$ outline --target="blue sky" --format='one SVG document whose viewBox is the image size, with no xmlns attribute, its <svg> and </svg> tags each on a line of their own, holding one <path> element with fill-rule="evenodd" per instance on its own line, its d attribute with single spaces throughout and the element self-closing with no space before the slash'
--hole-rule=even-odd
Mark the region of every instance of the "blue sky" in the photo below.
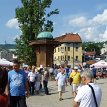
<svg viewBox="0 0 107 107">
<path fill-rule="evenodd" d="M 57 8 L 58 10 L 59 8 L 60 13 L 57 15 L 52 16 L 51 19 L 54 23 L 54 29 L 53 33 L 52 33 L 54 37 L 59 36 L 65 33 L 78 33 L 81 37 L 83 41 L 97 41 L 95 42 L 102 41 L 106 41 L 107 39 L 107 0 L 53 0 L 52 4 L 50 9 L 52 10 Z M 15 20 L 15 8 L 20 7 L 21 5 L 21 1 L 19 0 L 12 0 L 6 1 L 8 0 L 3 0 L 1 4 L 0 2 L 0 44 L 4 44 L 6 40 L 7 43 L 15 43 L 14 40 L 17 37 L 21 34 L 21 32 L 18 28 L 18 23 L 16 18 Z"/>
</svg>

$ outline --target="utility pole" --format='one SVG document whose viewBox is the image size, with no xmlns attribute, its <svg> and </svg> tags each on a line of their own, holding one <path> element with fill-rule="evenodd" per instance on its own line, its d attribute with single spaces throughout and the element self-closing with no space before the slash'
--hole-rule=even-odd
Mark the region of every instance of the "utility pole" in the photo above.
<svg viewBox="0 0 107 107">
<path fill-rule="evenodd" d="M 74 67 L 74 41 L 73 43 L 73 69 Z"/>
</svg>

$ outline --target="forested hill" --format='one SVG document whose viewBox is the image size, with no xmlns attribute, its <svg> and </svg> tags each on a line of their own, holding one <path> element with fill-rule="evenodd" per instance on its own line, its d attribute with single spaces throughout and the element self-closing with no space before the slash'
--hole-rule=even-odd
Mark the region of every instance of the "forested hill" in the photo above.
<svg viewBox="0 0 107 107">
<path fill-rule="evenodd" d="M 16 45 L 14 44 L 0 44 L 0 49 L 15 49 L 16 47 Z"/>
</svg>

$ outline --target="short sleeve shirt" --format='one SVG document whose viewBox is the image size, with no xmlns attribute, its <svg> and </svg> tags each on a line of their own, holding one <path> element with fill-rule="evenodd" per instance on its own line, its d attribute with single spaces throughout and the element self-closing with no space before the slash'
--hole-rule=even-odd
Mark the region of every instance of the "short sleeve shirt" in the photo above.
<svg viewBox="0 0 107 107">
<path fill-rule="evenodd" d="M 56 80 L 58 81 L 58 85 L 61 86 L 65 85 L 66 77 L 66 75 L 61 73 L 61 72 L 57 74 Z"/>
<path fill-rule="evenodd" d="M 35 81 L 36 73 L 30 72 L 29 71 L 28 77 L 30 77 L 30 82 L 34 82 Z"/>
<path fill-rule="evenodd" d="M 10 96 L 24 96 L 25 94 L 25 85 L 27 80 L 26 75 L 26 73 L 22 70 L 20 70 L 17 72 L 14 70 L 10 71 L 8 73 L 8 78 L 9 90 Z"/>
<path fill-rule="evenodd" d="M 80 106 L 78 107 L 95 107 L 95 103 L 91 88 L 87 85 L 86 85 L 82 86 L 82 87 L 78 89 L 78 92 L 74 100 L 76 102 L 80 102 Z M 95 92 L 95 95 L 97 100 L 98 106 L 100 106 L 101 98 L 102 94 L 101 89 L 99 86 L 94 84 L 95 83 L 90 83 L 90 84 L 93 88 Z"/>
<path fill-rule="evenodd" d="M 70 78 L 71 76 L 73 78 L 73 82 L 71 83 L 75 84 L 79 84 L 81 81 L 80 72 L 77 72 L 73 71 L 72 73 L 71 71 Z"/>
</svg>

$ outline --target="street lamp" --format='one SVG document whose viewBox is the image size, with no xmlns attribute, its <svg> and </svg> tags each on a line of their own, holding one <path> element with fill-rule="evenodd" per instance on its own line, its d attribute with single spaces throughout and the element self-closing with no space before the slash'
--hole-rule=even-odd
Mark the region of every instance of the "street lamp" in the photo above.
<svg viewBox="0 0 107 107">
<path fill-rule="evenodd" d="M 74 41 L 73 44 L 73 58 L 72 56 L 73 62 L 73 69 L 74 67 Z"/>
</svg>

